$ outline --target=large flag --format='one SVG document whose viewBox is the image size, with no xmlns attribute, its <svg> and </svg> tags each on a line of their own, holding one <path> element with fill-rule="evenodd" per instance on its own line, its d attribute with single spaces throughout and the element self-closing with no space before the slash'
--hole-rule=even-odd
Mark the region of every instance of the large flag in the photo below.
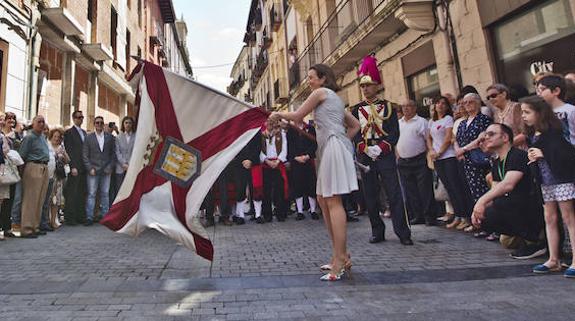
<svg viewBox="0 0 575 321">
<path fill-rule="evenodd" d="M 205 196 L 222 171 L 254 136 L 267 119 L 267 113 L 259 108 L 255 108 L 228 95 L 221 93 L 150 63 L 142 62 L 135 71 L 132 80 L 138 83 L 138 93 L 136 101 L 139 106 L 138 123 L 134 147 L 125 179 L 110 210 L 101 223 L 114 231 L 136 236 L 147 228 L 155 229 L 179 242 L 209 260 L 213 260 L 213 247 L 198 217 L 199 209 Z"/>
</svg>

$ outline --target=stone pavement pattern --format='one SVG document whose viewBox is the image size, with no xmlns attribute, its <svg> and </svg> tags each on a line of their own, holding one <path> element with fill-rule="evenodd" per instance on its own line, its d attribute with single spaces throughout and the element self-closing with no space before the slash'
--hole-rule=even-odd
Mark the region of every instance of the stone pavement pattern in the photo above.
<svg viewBox="0 0 575 321">
<path fill-rule="evenodd" d="M 353 279 L 332 283 L 320 282 L 318 266 L 329 260 L 329 242 L 322 222 L 309 220 L 259 225 L 253 224 L 229 227 L 218 225 L 210 230 L 216 250 L 213 265 L 154 231 L 145 232 L 138 240 L 115 234 L 101 226 L 85 227 L 67 227 L 36 240 L 13 239 L 0 243 L 0 320 L 276 320 L 570 320 L 575 313 L 573 294 L 575 283 L 559 275 L 533 276 L 529 268 L 541 260 L 516 261 L 510 258 L 507 251 L 496 244 L 438 227 L 415 226 L 413 230 L 415 247 L 402 247 L 388 227 L 387 242 L 373 245 L 368 243 L 369 221 L 365 216 L 360 222 L 349 224 L 349 245 L 353 263 Z"/>
</svg>

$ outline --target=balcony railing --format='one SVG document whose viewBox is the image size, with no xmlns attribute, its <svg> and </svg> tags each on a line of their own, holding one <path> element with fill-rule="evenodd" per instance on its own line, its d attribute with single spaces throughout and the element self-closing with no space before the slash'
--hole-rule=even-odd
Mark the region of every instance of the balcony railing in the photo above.
<svg viewBox="0 0 575 321">
<path fill-rule="evenodd" d="M 266 49 L 262 48 L 256 59 L 256 64 L 252 74 L 252 82 L 255 86 L 264 72 L 268 65 L 269 60 L 268 57 L 268 53 Z"/>
<path fill-rule="evenodd" d="M 305 79 L 309 68 L 315 64 L 324 62 L 344 41 L 348 39 L 353 32 L 373 15 L 377 8 L 385 2 L 395 1 L 397 0 L 347 0 L 335 9 L 323 24 L 305 49 L 301 53 L 296 61 L 290 70 L 290 90 L 298 86 L 301 80 Z"/>
</svg>

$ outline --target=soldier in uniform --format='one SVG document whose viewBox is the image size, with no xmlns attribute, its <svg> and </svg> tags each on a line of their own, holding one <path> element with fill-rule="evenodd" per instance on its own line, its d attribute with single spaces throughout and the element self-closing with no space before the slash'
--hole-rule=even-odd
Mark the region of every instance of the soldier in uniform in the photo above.
<svg viewBox="0 0 575 321">
<path fill-rule="evenodd" d="M 413 245 L 409 223 L 399 182 L 394 148 L 399 138 L 399 126 L 396 112 L 389 102 L 377 98 L 378 85 L 382 84 L 374 57 L 369 56 L 364 59 L 360 73 L 360 86 L 365 100 L 353 107 L 352 113 L 360 121 L 361 129 L 355 140 L 359 162 L 369 167 L 369 171 L 362 171 L 362 177 L 364 188 L 365 201 L 372 228 L 372 236 L 368 242 L 375 243 L 385 241 L 385 225 L 379 214 L 378 199 L 380 185 L 383 187 L 388 198 L 394 231 L 403 245 Z"/>
</svg>

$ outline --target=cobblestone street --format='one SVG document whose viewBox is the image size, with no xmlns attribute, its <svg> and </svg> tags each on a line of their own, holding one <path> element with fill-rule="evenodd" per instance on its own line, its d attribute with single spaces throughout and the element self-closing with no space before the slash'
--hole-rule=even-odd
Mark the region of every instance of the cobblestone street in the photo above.
<svg viewBox="0 0 575 321">
<path fill-rule="evenodd" d="M 387 231 L 388 242 L 372 245 L 367 243 L 369 223 L 365 216 L 359 223 L 350 223 L 349 234 L 353 265 L 353 279 L 334 283 L 320 282 L 318 266 L 329 259 L 327 235 L 321 222 L 308 220 L 297 222 L 291 219 L 284 223 L 227 227 L 218 225 L 213 230 L 216 257 L 212 265 L 158 233 L 149 230 L 137 240 L 115 234 L 100 226 L 88 227 L 66 227 L 37 240 L 11 239 L 0 244 L 0 302 L 0 320 L 261 320 L 502 320 L 567 320 L 575 313 L 572 298 L 574 283 L 560 275 L 534 276 L 529 268 L 540 260 L 519 261 L 511 259 L 499 245 L 438 227 L 414 226 L 414 247 L 401 246 L 391 231 Z"/>
</svg>

